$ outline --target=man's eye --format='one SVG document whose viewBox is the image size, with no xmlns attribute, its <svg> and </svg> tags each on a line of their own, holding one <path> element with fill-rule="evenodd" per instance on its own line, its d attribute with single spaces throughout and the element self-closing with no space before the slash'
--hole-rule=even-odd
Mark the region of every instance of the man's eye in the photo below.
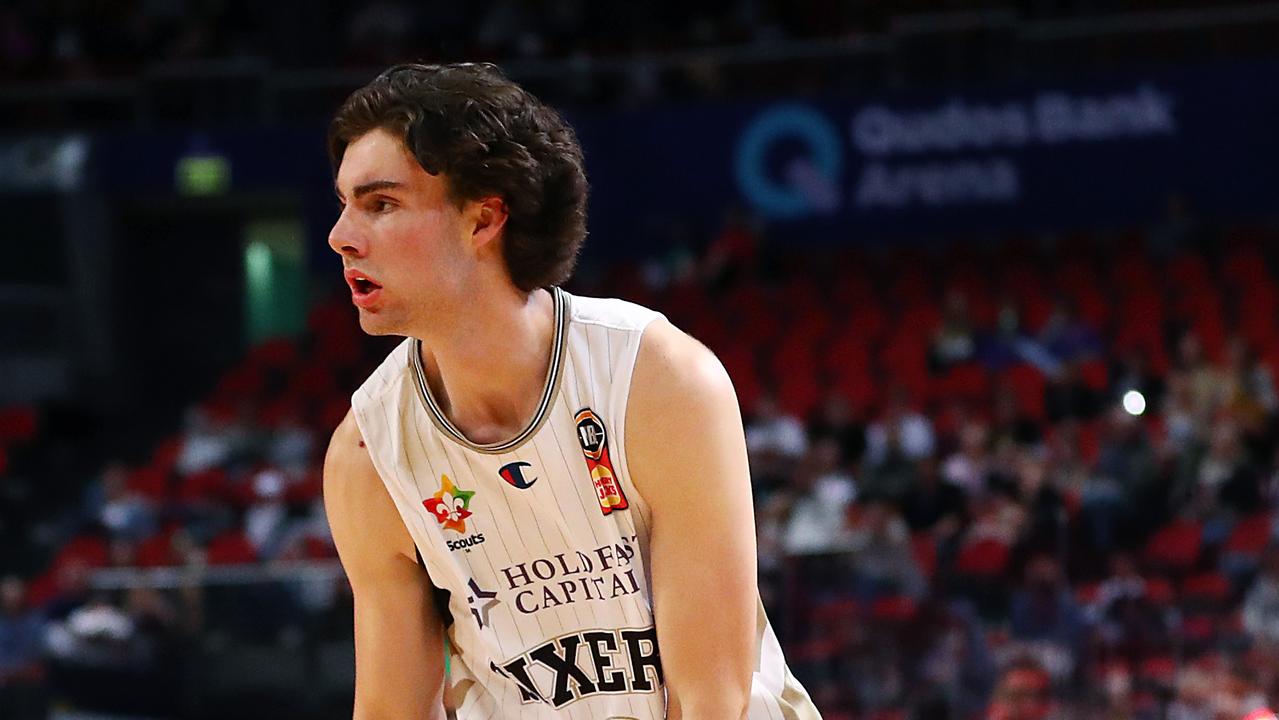
<svg viewBox="0 0 1279 720">
<path fill-rule="evenodd" d="M 380 213 L 385 211 L 392 206 L 391 204 L 385 200 L 378 199 L 380 200 L 374 200 L 371 205 L 371 210 L 376 213 Z"/>
</svg>

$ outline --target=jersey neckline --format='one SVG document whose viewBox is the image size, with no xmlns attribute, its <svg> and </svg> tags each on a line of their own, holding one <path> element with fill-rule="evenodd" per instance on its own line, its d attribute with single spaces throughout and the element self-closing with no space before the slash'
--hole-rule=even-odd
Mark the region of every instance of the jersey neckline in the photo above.
<svg viewBox="0 0 1279 720">
<path fill-rule="evenodd" d="M 569 312 L 567 293 L 554 286 L 550 288 L 553 297 L 555 329 L 550 364 L 544 384 L 542 396 L 533 417 L 524 429 L 508 440 L 485 444 L 474 443 L 452 423 L 437 403 L 430 391 L 421 357 L 423 345 L 421 339 L 414 339 L 410 354 L 410 361 L 419 397 L 432 421 L 442 433 L 462 446 L 481 453 L 500 454 L 516 449 L 534 435 L 546 419 L 558 388 L 563 369 Z"/>
</svg>

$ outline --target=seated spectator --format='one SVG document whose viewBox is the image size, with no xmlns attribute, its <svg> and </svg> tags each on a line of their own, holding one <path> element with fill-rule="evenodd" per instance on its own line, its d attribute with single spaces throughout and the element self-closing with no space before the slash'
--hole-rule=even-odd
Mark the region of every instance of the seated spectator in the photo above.
<svg viewBox="0 0 1279 720">
<path fill-rule="evenodd" d="M 215 413 L 210 413 L 199 407 L 189 408 L 184 419 L 185 424 L 181 449 L 174 465 L 181 475 L 187 476 L 217 467 L 224 467 L 240 457 L 255 439 L 247 423 L 223 417 Z M 251 408 L 244 406 L 242 412 L 247 413 Z"/>
<path fill-rule="evenodd" d="M 850 467 L 856 465 L 862 458 L 866 449 L 866 429 L 857 419 L 849 402 L 844 396 L 838 393 L 832 393 L 827 395 L 809 423 L 810 438 L 814 441 L 827 437 L 832 438 L 840 447 L 840 464 Z"/>
<path fill-rule="evenodd" d="M 1030 552 L 1063 553 L 1068 549 L 1062 546 L 1066 533 L 1066 509 L 1062 493 L 1052 482 L 1053 476 L 1049 474 L 1046 462 L 1037 454 L 1027 451 L 1018 451 L 1016 487 L 1011 489 L 1019 503 L 1027 512 L 1027 525 L 1021 540 L 1022 548 Z"/>
<path fill-rule="evenodd" d="M 113 538 L 136 541 L 146 537 L 155 531 L 157 522 L 155 508 L 145 497 L 131 490 L 127 484 L 128 474 L 126 466 L 115 462 L 104 471 L 101 480 L 101 497 L 98 506 L 97 519 Z"/>
<path fill-rule="evenodd" d="M 942 466 L 942 476 L 949 483 L 959 488 L 969 497 L 980 496 L 987 492 L 987 480 L 991 471 L 992 459 L 990 453 L 989 431 L 986 425 L 976 420 L 970 420 L 962 426 L 959 437 L 960 445 L 958 450 L 947 458 Z"/>
<path fill-rule="evenodd" d="M 1229 394 L 1231 389 L 1228 375 L 1212 365 L 1204 356 L 1204 350 L 1200 339 L 1194 331 L 1184 331 L 1177 341 L 1173 372 L 1183 377 L 1188 384 L 1194 407 L 1197 413 L 1214 413 L 1230 399 Z"/>
<path fill-rule="evenodd" d="M 1159 609 L 1159 605 L 1148 593 L 1149 583 L 1140 573 L 1135 559 L 1129 554 L 1119 553 L 1111 561 L 1111 574 L 1099 585 L 1095 600 L 1085 611 L 1090 625 L 1095 627 L 1104 646 L 1129 657 L 1141 657 L 1165 647 L 1171 641 L 1169 621 Z"/>
<path fill-rule="evenodd" d="M 793 473 L 789 493 L 789 511 L 786 522 L 784 538 L 784 551 L 790 555 L 828 553 L 849 549 L 851 540 L 847 520 L 847 509 L 856 497 L 856 489 L 852 477 L 841 470 L 838 462 L 840 449 L 833 439 L 825 438 L 815 443 L 807 455 Z"/>
<path fill-rule="evenodd" d="M 40 684 L 44 675 L 43 652 L 44 622 L 37 610 L 26 608 L 26 586 L 20 579 L 14 576 L 7 576 L 0 580 L 0 717 L 28 720 L 43 716 Z"/>
<path fill-rule="evenodd" d="M 850 560 L 856 594 L 865 602 L 889 595 L 903 595 L 917 599 L 922 598 L 926 590 L 926 583 L 914 557 L 909 529 L 894 506 L 881 500 L 871 499 L 848 508 L 848 546 L 851 550 Z"/>
<path fill-rule="evenodd" d="M 273 465 L 291 473 L 304 473 L 317 461 L 314 456 L 316 444 L 314 434 L 295 414 L 286 415 L 272 434 L 267 459 Z"/>
<path fill-rule="evenodd" d="M 1050 677 L 1041 664 L 1032 658 L 1022 657 L 1014 660 L 1001 673 L 986 716 L 989 720 L 1043 720 L 1049 717 L 1054 710 L 1055 704 Z"/>
<path fill-rule="evenodd" d="M 1167 455 L 1176 457 L 1194 449 L 1196 443 L 1204 441 L 1211 421 L 1211 410 L 1200 408 L 1197 404 L 1193 388 L 1187 375 L 1173 372 L 1168 375 L 1168 391 L 1162 408 L 1166 430 L 1165 450 Z"/>
<path fill-rule="evenodd" d="M 793 416 L 784 413 L 772 395 L 762 393 L 755 406 L 753 415 L 746 421 L 745 438 L 753 481 L 758 488 L 772 488 L 783 484 L 792 467 L 806 452 L 808 445 L 807 433 L 801 421 Z"/>
<path fill-rule="evenodd" d="M 943 542 L 952 537 L 966 524 L 967 503 L 964 490 L 942 477 L 935 460 L 927 458 L 917 462 L 916 483 L 908 490 L 902 502 L 903 518 L 912 532 L 928 531 Z"/>
<path fill-rule="evenodd" d="M 1253 641 L 1275 652 L 1279 652 L 1279 548 L 1272 547 L 1266 552 L 1258 576 L 1244 598 L 1242 609 L 1242 619 L 1245 630 L 1252 637 Z"/>
<path fill-rule="evenodd" d="M 983 625 L 975 610 L 969 603 L 956 601 L 948 603 L 934 614 L 939 622 L 929 627 L 928 646 L 923 649 L 919 663 L 919 675 L 928 687 L 949 700 L 950 717 L 961 718 L 976 717 L 985 706 L 995 679 L 995 663 L 985 634 Z M 914 717 L 938 717 L 934 714 L 920 715 Z"/>
<path fill-rule="evenodd" d="M 1039 424 L 1021 411 L 1016 392 L 1008 385 L 1000 385 L 995 389 L 994 412 L 991 428 L 991 444 L 1009 443 L 1022 446 L 1038 446 L 1042 441 L 1042 434 Z"/>
<path fill-rule="evenodd" d="M 885 408 L 880 417 L 866 429 L 866 460 L 870 466 L 881 466 L 891 454 L 896 453 L 907 460 L 914 461 L 933 454 L 935 443 L 931 419 L 911 407 L 908 394 L 904 388 L 896 387 L 891 392 Z"/>
<path fill-rule="evenodd" d="M 1051 675 L 1059 680 L 1068 680 L 1074 672 L 1084 647 L 1084 617 L 1057 561 L 1050 555 L 1036 555 L 1027 565 L 1022 586 L 1014 591 L 1011 602 L 1010 624 L 1013 638 L 1034 647 L 1035 654 L 1040 656 Z"/>
<path fill-rule="evenodd" d="M 1087 420 L 1093 418 L 1101 408 L 1102 403 L 1096 392 L 1083 381 L 1077 363 L 1069 362 L 1062 364 L 1060 372 L 1049 376 L 1044 392 L 1044 407 L 1049 420 L 1055 423 L 1067 419 L 1076 419 Z"/>
<path fill-rule="evenodd" d="M 1067 298 L 1059 297 L 1054 304 L 1052 312 L 1038 335 L 1039 345 L 1045 350 L 1059 363 L 1063 365 L 1077 362 L 1095 357 L 1103 350 L 1103 345 L 1097 331 L 1078 315 L 1073 302 Z"/>
<path fill-rule="evenodd" d="M 1240 423 L 1247 434 L 1256 435 L 1264 431 L 1264 423 L 1279 407 L 1279 398 L 1276 394 L 1275 382 L 1270 369 L 1261 363 L 1243 338 L 1236 336 L 1231 339 L 1227 346 L 1225 390 L 1226 403 L 1235 419 Z"/>
<path fill-rule="evenodd" d="M 947 293 L 943 303 L 941 323 L 932 339 L 929 352 L 929 365 L 936 372 L 940 373 L 950 366 L 974 359 L 976 355 L 976 337 L 969 315 L 967 299 L 961 292 L 953 290 Z"/>
</svg>

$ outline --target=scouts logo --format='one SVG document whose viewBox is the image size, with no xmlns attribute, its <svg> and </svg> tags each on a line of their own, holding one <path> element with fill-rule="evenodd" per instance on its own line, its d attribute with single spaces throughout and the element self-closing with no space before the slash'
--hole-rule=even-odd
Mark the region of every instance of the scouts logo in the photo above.
<svg viewBox="0 0 1279 720">
<path fill-rule="evenodd" d="M 539 479 L 535 477 L 530 480 L 525 478 L 522 472 L 522 468 L 532 466 L 528 463 L 523 461 L 510 463 L 501 467 L 498 472 L 502 479 L 514 487 L 522 490 L 530 487 Z"/>
<path fill-rule="evenodd" d="M 617 480 L 608 451 L 607 435 L 604 425 L 591 409 L 585 408 L 576 413 L 575 420 L 578 437 L 588 469 L 594 483 L 597 497 L 604 515 L 610 514 L 613 510 L 626 509 L 628 504 L 621 487 Z"/>
<path fill-rule="evenodd" d="M 466 533 L 465 519 L 473 514 L 469 509 L 469 503 L 476 491 L 466 491 L 455 487 L 447 475 L 442 475 L 442 486 L 439 492 L 430 498 L 423 501 L 425 507 L 445 529 L 461 533 Z"/>
</svg>

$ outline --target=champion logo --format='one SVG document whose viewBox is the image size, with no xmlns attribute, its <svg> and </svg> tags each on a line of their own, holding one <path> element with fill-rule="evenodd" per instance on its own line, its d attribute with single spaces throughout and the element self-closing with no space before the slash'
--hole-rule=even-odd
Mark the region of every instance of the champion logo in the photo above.
<svg viewBox="0 0 1279 720">
<path fill-rule="evenodd" d="M 502 479 L 515 488 L 523 490 L 532 486 L 538 480 L 537 476 L 527 480 L 523 472 L 523 468 L 531 467 L 530 463 L 518 461 L 507 464 L 501 467 L 498 472 Z"/>
</svg>

